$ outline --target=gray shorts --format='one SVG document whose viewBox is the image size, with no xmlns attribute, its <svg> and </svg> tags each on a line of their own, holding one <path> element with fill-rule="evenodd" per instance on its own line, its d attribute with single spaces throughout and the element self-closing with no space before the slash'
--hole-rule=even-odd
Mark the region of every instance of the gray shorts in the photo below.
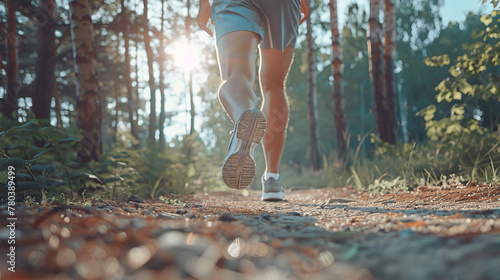
<svg viewBox="0 0 500 280">
<path fill-rule="evenodd" d="M 294 47 L 297 39 L 300 14 L 300 4 L 301 0 L 214 0 L 212 6 L 211 14 L 215 25 L 216 37 L 217 42 L 225 35 L 231 32 L 238 31 L 250 31 L 258 34 L 261 38 L 261 48 L 268 49 L 277 49 L 282 51 L 289 46 Z"/>
</svg>

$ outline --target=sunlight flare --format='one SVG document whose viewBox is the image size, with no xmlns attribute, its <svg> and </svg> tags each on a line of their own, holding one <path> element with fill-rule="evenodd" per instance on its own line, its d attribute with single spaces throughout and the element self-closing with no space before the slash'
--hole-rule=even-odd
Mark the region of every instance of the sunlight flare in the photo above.
<svg viewBox="0 0 500 280">
<path fill-rule="evenodd" d="M 167 48 L 167 52 L 171 54 L 175 63 L 175 66 L 179 71 L 187 73 L 190 72 L 197 67 L 200 63 L 200 50 L 194 44 L 189 44 L 185 37 L 176 41 L 171 45 Z"/>
</svg>

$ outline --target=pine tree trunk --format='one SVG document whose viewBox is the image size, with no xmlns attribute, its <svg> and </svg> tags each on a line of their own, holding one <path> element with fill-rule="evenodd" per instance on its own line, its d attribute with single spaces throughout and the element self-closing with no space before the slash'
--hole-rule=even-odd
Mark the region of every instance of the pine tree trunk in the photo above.
<svg viewBox="0 0 500 280">
<path fill-rule="evenodd" d="M 189 88 L 190 106 L 190 115 L 191 119 L 190 124 L 190 131 L 189 135 L 193 135 L 195 131 L 194 124 L 195 126 L 195 106 L 194 102 L 193 83 L 193 79 L 192 68 L 189 73 L 189 79 L 188 84 Z M 187 0 L 187 8 L 186 29 L 186 33 L 188 45 L 191 43 L 190 36 L 191 38 L 191 27 L 190 6 L 190 0 Z"/>
<path fill-rule="evenodd" d="M 189 135 L 193 135 L 195 131 L 195 114 L 196 116 L 195 109 L 194 99 L 193 86 L 193 74 L 191 73 L 189 73 L 189 86 L 190 106 L 190 115 L 191 119 L 190 126 L 190 131 Z"/>
<path fill-rule="evenodd" d="M 136 114 L 136 107 L 138 106 L 137 102 L 138 102 L 134 96 L 134 90 L 132 85 L 131 70 L 130 42 L 129 27 L 127 26 L 126 30 L 123 34 L 124 44 L 124 72 L 125 82 L 127 90 L 127 94 L 129 114 L 129 121 L 131 125 L 131 135 L 138 141 L 140 141 L 138 127 L 138 117 Z"/>
<path fill-rule="evenodd" d="M 165 58 L 163 54 L 165 50 L 164 43 L 165 38 L 163 37 L 164 31 L 164 24 L 165 20 L 164 13 L 164 0 L 161 0 L 161 24 L 160 31 L 159 54 L 159 87 L 161 99 L 160 102 L 161 103 L 158 128 L 159 130 L 159 138 L 160 148 L 164 148 L 165 140 L 164 127 L 166 116 L 165 107 L 166 103 L 165 88 L 164 80 L 165 76 Z"/>
<path fill-rule="evenodd" d="M 195 131 L 194 124 L 195 126 L 195 109 L 193 89 L 193 78 L 192 69 L 190 69 L 188 75 L 188 85 L 190 108 L 190 128 L 189 135 L 184 138 L 184 147 L 187 161 L 190 162 L 192 157 L 193 143 L 194 138 L 190 136 L 192 136 Z M 190 4 L 190 0 L 187 0 L 187 16 L 185 22 L 187 44 L 190 45 L 191 41 L 190 39 L 191 35 L 191 29 Z"/>
<path fill-rule="evenodd" d="M 119 86 L 119 80 L 117 76 L 114 76 L 113 82 L 113 93 L 115 101 L 115 113 L 114 120 L 115 122 L 113 126 L 113 140 L 112 142 L 115 147 L 117 142 L 117 137 L 119 118 L 120 105 Z"/>
<path fill-rule="evenodd" d="M 125 26 L 125 31 L 123 32 L 124 48 L 124 73 L 125 83 L 127 90 L 129 120 L 131 127 L 131 134 L 139 143 L 139 144 L 133 144 L 133 147 L 136 148 L 140 145 L 139 130 L 138 125 L 138 117 L 136 108 L 138 107 L 137 101 L 135 97 L 132 84 L 131 71 L 130 43 L 130 15 L 127 8 L 125 6 L 124 0 L 121 0 L 121 12 L 122 16 L 121 19 Z"/>
<path fill-rule="evenodd" d="M 332 73 L 334 77 L 332 99 L 334 110 L 334 118 L 336 134 L 337 147 L 339 156 L 343 156 L 346 155 L 346 128 L 343 107 L 343 80 L 342 57 L 342 51 L 339 38 L 340 38 L 339 32 L 337 10 L 337 0 L 330 0 L 329 4 L 330 8 L 330 19 L 332 39 Z"/>
<path fill-rule="evenodd" d="M 61 111 L 60 94 L 55 80 L 54 78 L 53 89 L 53 97 L 55 102 L 55 106 L 54 108 L 56 115 L 57 126 L 62 129 L 64 128 L 62 118 Z"/>
<path fill-rule="evenodd" d="M 8 0 L 7 5 L 7 33 L 8 45 L 7 70 L 6 74 L 7 78 L 7 91 L 2 100 L 2 115 L 10 119 L 13 119 L 12 113 L 18 108 L 17 97 L 17 91 L 18 85 L 17 81 L 18 77 L 18 51 L 17 22 L 16 15 L 18 0 Z"/>
<path fill-rule="evenodd" d="M 36 68 L 35 89 L 35 93 L 32 110 L 37 119 L 50 119 L 50 112 L 51 104 L 54 88 L 55 79 L 54 75 L 55 71 L 54 55 L 56 46 L 55 41 L 55 24 L 54 17 L 55 5 L 55 0 L 40 0 L 39 14 L 44 16 L 44 20 L 39 29 L 39 47 Z"/>
<path fill-rule="evenodd" d="M 97 69 L 97 58 L 95 50 L 93 27 L 90 8 L 88 0 L 73 0 L 70 2 L 71 24 L 71 29 L 74 63 L 76 80 L 77 102 L 76 106 L 78 119 L 77 122 L 78 127 L 82 130 L 83 136 L 78 153 L 78 161 L 84 163 L 90 162 L 92 160 L 99 161 L 102 153 L 102 101 L 100 97 Z"/>
<path fill-rule="evenodd" d="M 395 140 L 391 136 L 389 124 L 386 117 L 387 111 L 387 105 L 388 103 L 384 93 L 385 89 L 384 82 L 383 68 L 382 51 L 382 43 L 380 39 L 381 32 L 380 29 L 379 15 L 380 9 L 380 0 L 370 0 L 370 8 L 369 27 L 368 42 L 369 64 L 369 68 L 371 83 L 375 123 L 381 140 L 391 143 Z"/>
<path fill-rule="evenodd" d="M 311 145 L 312 165 L 313 171 L 319 171 L 321 167 L 321 162 L 319 152 L 319 126 L 318 103 L 317 99 L 316 76 L 315 58 L 314 41 L 312 33 L 312 25 L 310 17 L 306 20 L 307 22 L 307 31 L 306 35 L 307 47 L 307 72 L 308 104 L 309 110 Z"/>
<path fill-rule="evenodd" d="M 134 108 L 134 115 L 136 116 L 134 124 L 136 128 L 136 130 L 140 138 L 140 130 L 138 124 L 140 116 L 139 111 L 140 106 L 141 108 L 141 99 L 139 95 L 140 88 L 139 77 L 139 41 L 138 34 L 136 34 L 134 39 L 132 39 L 134 45 L 135 55 L 133 58 L 134 62 L 134 67 L 133 67 L 131 62 L 131 69 L 133 68 L 133 71 L 135 73 L 133 81 L 132 85 L 133 84 L 134 84 L 132 94 L 133 92 L 133 99 L 136 100 Z M 138 143 L 138 144 L 133 147 L 137 148 L 140 146 L 140 143 Z"/>
<path fill-rule="evenodd" d="M 396 54 L 396 42 L 395 29 L 396 15 L 394 9 L 395 0 L 384 0 L 385 2 L 384 8 L 385 24 L 385 34 L 384 39 L 385 43 L 384 54 L 385 80 L 387 107 L 387 124 L 389 131 L 389 138 L 387 142 L 394 144 L 396 143 L 398 132 L 398 123 L 397 119 L 398 107 L 397 96 L 395 86 L 393 61 L 394 61 Z"/>
<path fill-rule="evenodd" d="M 154 75 L 153 63 L 155 59 L 151 45 L 151 39 L 149 35 L 148 5 L 148 0 L 143 0 L 144 11 L 143 14 L 144 18 L 143 25 L 143 34 L 147 59 L 149 75 L 150 100 L 150 107 L 149 130 L 149 139 L 150 143 L 154 145 L 156 142 L 156 131 L 157 127 L 156 122 L 156 90 L 157 88 Z"/>
</svg>

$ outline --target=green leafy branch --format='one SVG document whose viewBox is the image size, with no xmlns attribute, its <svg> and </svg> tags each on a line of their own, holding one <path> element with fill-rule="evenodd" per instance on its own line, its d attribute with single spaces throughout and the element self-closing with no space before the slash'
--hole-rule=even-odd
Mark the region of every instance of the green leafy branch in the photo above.
<svg viewBox="0 0 500 280">
<path fill-rule="evenodd" d="M 20 131 L 32 124 L 35 123 L 35 120 L 31 120 L 31 121 L 15 127 L 10 128 L 9 130 L 0 132 L 0 136 L 3 137 L 1 146 L 0 147 L 0 153 L 3 157 L 7 159 L 6 164 L 16 166 L 22 165 L 27 171 L 32 178 L 36 185 L 42 197 L 42 204 L 46 204 L 47 200 L 45 192 L 40 185 L 32 171 L 30 167 L 32 162 L 26 161 L 20 158 L 13 158 L 7 155 L 7 153 L 4 147 L 6 141 L 7 135 Z M 2 182 L 4 182 L 5 172 L 8 168 L 2 168 L 0 171 L 0 178 Z"/>
</svg>

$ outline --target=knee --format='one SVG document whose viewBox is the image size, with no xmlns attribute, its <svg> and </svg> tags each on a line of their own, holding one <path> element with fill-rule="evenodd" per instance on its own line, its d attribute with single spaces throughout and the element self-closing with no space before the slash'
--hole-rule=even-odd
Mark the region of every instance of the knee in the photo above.
<svg viewBox="0 0 500 280">
<path fill-rule="evenodd" d="M 282 81 L 262 80 L 261 82 L 262 90 L 263 94 L 267 97 L 273 96 L 277 97 L 278 96 L 284 96 L 285 90 L 285 83 Z"/>
<path fill-rule="evenodd" d="M 257 104 L 257 97 L 253 91 L 252 86 L 253 88 L 253 81 L 249 78 L 242 75 L 234 75 L 226 78 L 219 88 L 218 96 L 219 94 L 219 99 L 224 100 L 242 99 L 253 104 Z"/>
<path fill-rule="evenodd" d="M 239 87 L 243 89 L 251 89 L 253 86 L 254 81 L 253 77 L 249 77 L 248 75 L 240 74 L 234 74 L 229 76 L 224 80 L 223 86 L 226 84 L 231 86 L 232 87 Z"/>
</svg>

